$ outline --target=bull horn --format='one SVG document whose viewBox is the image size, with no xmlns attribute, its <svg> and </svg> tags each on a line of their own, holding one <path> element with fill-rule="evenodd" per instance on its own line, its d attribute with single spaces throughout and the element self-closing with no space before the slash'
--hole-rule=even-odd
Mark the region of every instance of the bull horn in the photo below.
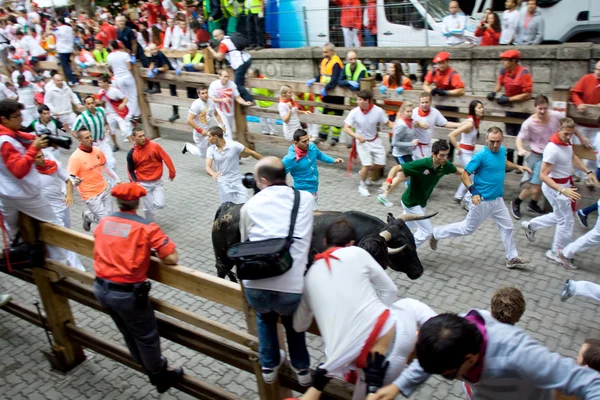
<svg viewBox="0 0 600 400">
<path fill-rule="evenodd" d="M 386 242 L 390 241 L 392 238 L 392 236 L 390 232 L 386 230 L 385 230 L 381 232 L 380 231 L 379 235 L 384 238 Z"/>
<path fill-rule="evenodd" d="M 416 221 L 428 219 L 433 217 L 437 215 L 438 213 L 439 212 L 434 212 L 436 213 L 426 215 L 410 214 L 404 214 L 399 217 L 399 219 L 401 219 L 405 222 Z"/>
<path fill-rule="evenodd" d="M 407 246 L 406 244 L 398 248 L 389 248 L 388 246 L 388 255 L 392 255 L 400 253 L 404 251 Z"/>
</svg>

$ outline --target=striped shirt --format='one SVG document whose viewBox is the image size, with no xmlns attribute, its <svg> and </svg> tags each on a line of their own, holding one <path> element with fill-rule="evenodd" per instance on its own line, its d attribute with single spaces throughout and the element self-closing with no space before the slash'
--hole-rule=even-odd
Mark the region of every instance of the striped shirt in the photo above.
<svg viewBox="0 0 600 400">
<path fill-rule="evenodd" d="M 72 129 L 76 132 L 83 127 L 91 132 L 94 141 L 99 141 L 104 139 L 105 135 L 106 116 L 104 108 L 100 107 L 96 107 L 96 113 L 92 115 L 89 110 L 86 110 L 78 116 L 76 120 Z"/>
</svg>

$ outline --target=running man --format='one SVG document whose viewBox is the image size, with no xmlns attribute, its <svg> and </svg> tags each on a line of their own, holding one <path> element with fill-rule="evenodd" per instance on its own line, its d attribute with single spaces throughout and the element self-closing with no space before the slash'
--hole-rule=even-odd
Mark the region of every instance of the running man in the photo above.
<svg viewBox="0 0 600 400">
<path fill-rule="evenodd" d="M 413 109 L 412 120 L 416 127 L 415 131 L 417 142 L 413 150 L 413 159 L 415 160 L 431 156 L 431 144 L 433 133 L 433 126 L 444 127 L 454 129 L 458 128 L 460 124 L 455 122 L 450 122 L 443 116 L 439 110 L 431 106 L 432 100 L 432 94 L 427 92 L 421 92 L 419 99 L 419 107 Z"/>
<path fill-rule="evenodd" d="M 197 89 L 198 97 L 192 104 L 190 108 L 187 120 L 187 124 L 193 128 L 193 138 L 195 145 L 188 143 L 184 144 L 182 154 L 189 152 L 194 155 L 205 159 L 208 146 L 208 137 L 209 121 L 215 119 L 221 128 L 223 124 L 220 114 L 215 112 L 216 106 L 213 100 L 209 98 L 208 91 L 208 87 L 205 83 L 200 83 Z"/>
</svg>

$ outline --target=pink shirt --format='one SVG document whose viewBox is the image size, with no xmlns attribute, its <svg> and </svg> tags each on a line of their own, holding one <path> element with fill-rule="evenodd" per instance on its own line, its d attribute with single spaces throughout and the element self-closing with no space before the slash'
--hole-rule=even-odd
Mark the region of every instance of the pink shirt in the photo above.
<svg viewBox="0 0 600 400">
<path fill-rule="evenodd" d="M 551 137 L 558 129 L 559 122 L 562 117 L 560 112 L 551 110 L 548 110 L 548 120 L 547 124 L 541 124 L 535 119 L 535 115 L 530 116 L 522 125 L 518 136 L 522 141 L 526 141 L 529 143 L 531 150 L 535 153 L 542 154 Z"/>
</svg>

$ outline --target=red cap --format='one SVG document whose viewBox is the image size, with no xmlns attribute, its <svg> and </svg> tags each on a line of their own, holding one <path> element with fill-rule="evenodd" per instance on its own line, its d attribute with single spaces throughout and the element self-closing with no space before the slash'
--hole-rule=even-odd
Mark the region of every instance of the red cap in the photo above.
<svg viewBox="0 0 600 400">
<path fill-rule="evenodd" d="M 502 53 L 500 56 L 501 59 L 520 59 L 520 52 L 517 50 L 513 50 L 515 49 L 511 50 L 508 50 Z"/>
<path fill-rule="evenodd" d="M 439 52 L 435 57 L 434 56 L 433 63 L 437 63 L 448 60 L 450 58 L 450 54 L 448 52 L 444 51 L 443 52 Z"/>
<path fill-rule="evenodd" d="M 38 6 L 38 4 L 34 2 L 33 3 L 32 1 L 31 6 L 37 8 Z"/>
<path fill-rule="evenodd" d="M 147 190 L 140 185 L 136 183 L 123 183 L 115 186 L 111 191 L 111 195 L 121 200 L 128 201 L 138 200 L 142 197 L 147 195 Z"/>
</svg>

